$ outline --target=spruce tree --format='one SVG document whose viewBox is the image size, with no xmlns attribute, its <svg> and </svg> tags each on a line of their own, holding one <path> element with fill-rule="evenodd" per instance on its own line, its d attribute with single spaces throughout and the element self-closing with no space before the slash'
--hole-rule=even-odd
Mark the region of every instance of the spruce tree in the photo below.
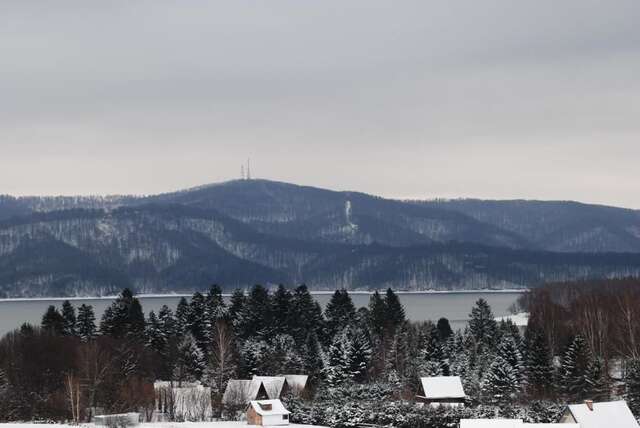
<svg viewBox="0 0 640 428">
<path fill-rule="evenodd" d="M 472 309 L 468 326 L 470 331 L 474 338 L 479 352 L 484 352 L 492 349 L 496 342 L 497 336 L 497 325 L 490 307 L 486 300 L 480 298 Z"/>
<path fill-rule="evenodd" d="M 100 330 L 103 335 L 109 335 L 113 337 L 120 338 L 126 337 L 141 343 L 143 342 L 145 323 L 144 315 L 139 300 L 133 296 L 133 293 L 128 289 L 124 289 L 112 304 L 111 306 L 106 309 L 101 320 Z"/>
<path fill-rule="evenodd" d="M 563 391 L 568 399 L 574 401 L 589 398 L 588 395 L 591 388 L 590 383 L 590 368 L 592 361 L 592 356 L 588 346 L 583 336 L 577 335 L 572 342 L 567 348 L 563 357 L 561 369 L 561 381 Z"/>
<path fill-rule="evenodd" d="M 427 323 L 423 347 L 420 354 L 421 364 L 421 374 L 424 376 L 434 376 L 449 375 L 449 369 L 444 354 L 442 345 L 439 340 L 439 333 L 437 329 L 432 323 Z"/>
<path fill-rule="evenodd" d="M 351 298 L 346 290 L 342 289 L 343 290 L 336 290 L 327 305 L 324 312 L 326 320 L 328 334 L 328 338 L 331 339 L 340 332 L 347 326 L 351 324 L 355 318 L 356 310 Z"/>
<path fill-rule="evenodd" d="M 506 361 L 498 355 L 491 364 L 482 384 L 482 393 L 490 402 L 497 403 L 506 403 L 510 401 L 517 392 L 519 388 L 519 384 L 517 379 L 517 375 L 510 363 Z"/>
<path fill-rule="evenodd" d="M 356 382 L 364 382 L 367 378 L 368 370 L 371 358 L 371 345 L 370 340 L 365 330 L 359 328 L 355 328 L 350 330 L 348 334 L 349 340 L 349 346 L 346 352 L 348 363 L 350 377 Z"/>
<path fill-rule="evenodd" d="M 93 340 L 96 336 L 96 332 L 95 315 L 93 309 L 91 305 L 82 304 L 78 309 L 77 322 L 76 328 L 77 334 L 83 342 L 87 342 Z"/>
<path fill-rule="evenodd" d="M 65 322 L 64 318 L 55 306 L 50 305 L 44 315 L 42 319 L 41 325 L 42 329 L 51 333 L 55 334 L 60 335 L 64 334 L 64 328 Z"/>
<path fill-rule="evenodd" d="M 244 291 L 239 289 L 236 289 L 231 296 L 230 303 L 228 311 L 228 315 L 230 319 L 235 321 L 238 317 L 242 310 L 246 302 L 246 297 Z"/>
<path fill-rule="evenodd" d="M 278 335 L 281 334 L 289 334 L 294 326 L 293 315 L 292 317 L 293 307 L 292 302 L 293 298 L 292 294 L 281 284 L 278 287 L 272 298 L 274 330 L 274 334 Z"/>
<path fill-rule="evenodd" d="M 76 313 L 75 309 L 71 303 L 67 300 L 65 300 L 62 305 L 62 314 L 64 321 L 63 334 L 69 336 L 76 336 L 77 333 L 76 328 Z"/>
<path fill-rule="evenodd" d="M 327 360 L 325 367 L 324 376 L 329 387 L 338 387 L 350 378 L 350 370 L 348 356 L 348 349 L 351 347 L 346 334 L 344 331 L 335 335 L 333 340 L 327 351 Z"/>
<path fill-rule="evenodd" d="M 527 330 L 526 343 L 526 363 L 525 363 L 529 393 L 534 397 L 544 397 L 553 391 L 553 383 L 554 373 L 552 365 L 552 360 L 546 336 L 543 331 L 532 326 Z"/>
<path fill-rule="evenodd" d="M 208 344 L 206 329 L 207 322 L 206 319 L 206 305 L 205 298 L 201 293 L 197 292 L 193 294 L 190 304 L 190 307 L 188 312 L 186 328 L 192 334 L 201 350 L 207 350 Z"/>
<path fill-rule="evenodd" d="M 446 342 L 453 334 L 453 330 L 452 330 L 448 319 L 443 317 L 439 319 L 436 326 L 438 331 L 438 337 L 441 342 Z"/>
<path fill-rule="evenodd" d="M 587 381 L 589 385 L 589 398 L 595 401 L 607 401 L 610 399 L 611 391 L 611 385 L 609 376 L 604 367 L 604 362 L 599 358 L 593 358 L 589 366 L 587 378 Z"/>
<path fill-rule="evenodd" d="M 396 327 L 397 328 L 405 322 L 405 310 L 398 297 L 391 288 L 388 288 L 386 292 L 384 300 L 386 313 L 386 321 L 390 328 L 395 331 Z"/>
<path fill-rule="evenodd" d="M 174 374 L 175 379 L 178 381 L 180 386 L 182 382 L 193 382 L 199 379 L 202 375 L 205 365 L 204 355 L 196 343 L 195 339 L 191 333 L 186 333 L 183 338 L 178 347 L 178 356 Z"/>
<path fill-rule="evenodd" d="M 205 328 L 209 333 L 214 328 L 217 321 L 227 317 L 227 307 L 223 297 L 221 288 L 217 285 L 213 285 L 210 289 L 206 297 L 205 302 L 206 307 L 205 314 L 206 323 Z"/>
<path fill-rule="evenodd" d="M 515 341 L 514 338 L 509 335 L 504 335 L 499 343 L 496 351 L 497 355 L 512 367 L 514 375 L 515 376 L 519 386 L 524 382 L 524 364 L 520 350 Z"/>
<path fill-rule="evenodd" d="M 157 354 L 163 355 L 166 349 L 167 343 L 167 337 L 164 336 L 160 321 L 159 320 L 154 311 L 150 311 L 146 327 L 145 335 L 147 340 L 147 346 L 159 353 Z"/>
<path fill-rule="evenodd" d="M 304 371 L 309 377 L 310 381 L 314 386 L 318 381 L 322 375 L 324 368 L 324 354 L 316 335 L 314 332 L 310 332 L 308 335 L 304 345 L 302 359 Z"/>
<path fill-rule="evenodd" d="M 291 330 L 290 334 L 294 337 L 298 346 L 302 346 L 306 341 L 309 335 L 313 333 L 318 341 L 322 341 L 324 337 L 324 319 L 320 305 L 312 296 L 305 285 L 301 285 L 294 290 L 291 302 Z"/>
<path fill-rule="evenodd" d="M 251 290 L 241 310 L 237 315 L 237 322 L 236 329 L 238 336 L 242 339 L 247 339 L 252 337 L 265 339 L 269 339 L 273 333 L 272 324 L 272 301 L 267 289 L 260 285 L 255 285 Z"/>
<path fill-rule="evenodd" d="M 373 335 L 381 339 L 387 326 L 386 323 L 387 322 L 386 317 L 387 314 L 385 301 L 376 290 L 370 297 L 368 308 L 369 308 L 369 325 Z"/>
<path fill-rule="evenodd" d="M 176 332 L 178 335 L 182 335 L 187 332 L 187 328 L 189 323 L 190 315 L 190 307 L 188 302 L 186 298 L 182 297 L 177 305 L 175 317 L 176 321 Z"/>
</svg>

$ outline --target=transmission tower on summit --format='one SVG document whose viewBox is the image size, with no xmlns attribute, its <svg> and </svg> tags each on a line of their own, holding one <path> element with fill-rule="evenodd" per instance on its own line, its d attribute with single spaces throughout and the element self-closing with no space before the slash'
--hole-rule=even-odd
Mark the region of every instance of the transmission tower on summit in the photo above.
<svg viewBox="0 0 640 428">
<path fill-rule="evenodd" d="M 248 158 L 247 161 L 247 171 L 246 178 L 247 180 L 251 180 L 250 163 L 250 158 Z"/>
</svg>

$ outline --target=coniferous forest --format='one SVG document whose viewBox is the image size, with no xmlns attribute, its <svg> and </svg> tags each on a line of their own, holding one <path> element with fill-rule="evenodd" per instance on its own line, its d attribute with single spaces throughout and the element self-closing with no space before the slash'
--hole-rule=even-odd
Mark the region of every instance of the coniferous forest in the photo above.
<svg viewBox="0 0 640 428">
<path fill-rule="evenodd" d="M 625 398 L 636 415 L 640 415 L 640 289 L 637 279 L 548 285 L 528 292 L 518 305 L 531 314 L 525 332 L 509 321 L 496 321 L 487 302 L 480 298 L 470 310 L 468 327 L 453 332 L 446 317 L 429 323 L 407 320 L 398 296 L 391 290 L 371 295 L 368 307 L 356 309 L 347 291 L 338 289 L 323 310 L 304 285 L 291 290 L 281 286 L 272 291 L 257 284 L 247 292 L 235 291 L 230 299 L 224 299 L 220 287 L 213 285 L 206 294 L 195 293 L 189 301 L 183 297 L 174 311 L 165 305 L 157 312 L 146 312 L 132 292 L 125 288 L 102 315 L 95 314 L 89 305 L 74 306 L 67 300 L 59 307 L 49 306 L 39 326 L 23 325 L 0 340 L 0 417 L 5 421 L 86 421 L 96 408 L 112 413 L 137 411 L 150 418 L 157 404 L 154 382 L 162 380 L 177 386 L 198 382 L 210 388 L 215 418 L 235 419 L 239 410 L 222 405 L 222 396 L 229 379 L 249 379 L 254 375 L 309 374 L 312 393 L 304 399 L 292 396 L 285 398 L 294 422 L 333 426 L 353 426 L 354 422 L 405 427 L 445 427 L 469 417 L 517 417 L 536 422 L 555 422 L 566 404 L 586 399 Z M 420 376 L 460 375 L 468 398 L 465 408 L 432 408 L 416 406 L 415 398 L 420 392 Z"/>
</svg>

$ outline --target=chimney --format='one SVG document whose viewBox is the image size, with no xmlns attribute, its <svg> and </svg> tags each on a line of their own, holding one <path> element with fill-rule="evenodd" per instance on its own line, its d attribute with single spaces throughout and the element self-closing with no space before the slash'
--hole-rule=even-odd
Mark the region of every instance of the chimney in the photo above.
<svg viewBox="0 0 640 428">
<path fill-rule="evenodd" d="M 593 411 L 593 400 L 585 400 L 584 402 L 587 407 L 590 410 L 588 411 Z"/>
</svg>

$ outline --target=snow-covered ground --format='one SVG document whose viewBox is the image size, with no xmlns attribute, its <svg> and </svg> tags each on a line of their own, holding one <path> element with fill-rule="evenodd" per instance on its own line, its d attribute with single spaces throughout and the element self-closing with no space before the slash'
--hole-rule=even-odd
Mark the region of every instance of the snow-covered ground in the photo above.
<svg viewBox="0 0 640 428">
<path fill-rule="evenodd" d="M 146 423 L 142 423 L 136 426 L 142 428 L 247 428 L 251 427 L 258 428 L 255 426 L 249 425 L 245 422 L 239 421 L 222 421 L 220 422 L 168 422 Z M 0 428 L 78 428 L 78 425 L 56 424 L 22 423 L 12 423 L 10 424 L 0 424 Z M 327 428 L 318 426 L 309 425 L 289 424 L 288 428 Z M 81 424 L 80 427 L 91 428 L 97 427 L 93 424 Z M 288 426 L 281 426 L 280 428 L 285 428 Z"/>
<path fill-rule="evenodd" d="M 525 312 L 521 312 L 516 314 L 503 316 L 501 317 L 496 317 L 496 321 L 500 322 L 500 321 L 509 319 L 517 326 L 522 327 L 526 327 L 528 323 L 529 315 L 529 314 Z"/>
</svg>

